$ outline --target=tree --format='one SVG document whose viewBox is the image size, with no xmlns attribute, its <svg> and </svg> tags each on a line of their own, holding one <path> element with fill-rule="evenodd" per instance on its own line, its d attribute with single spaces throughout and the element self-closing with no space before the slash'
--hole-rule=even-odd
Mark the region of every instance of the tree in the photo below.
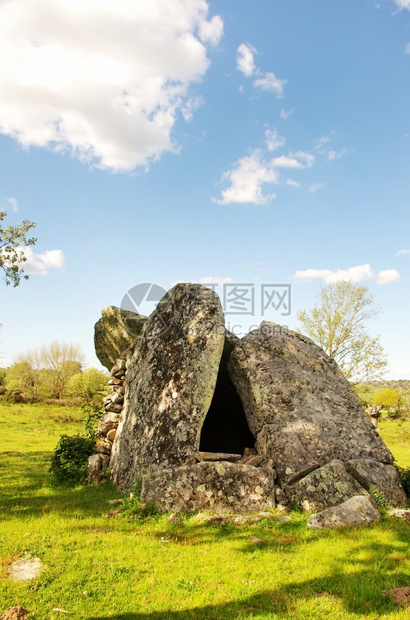
<svg viewBox="0 0 410 620">
<path fill-rule="evenodd" d="M 38 350 L 29 350 L 25 353 L 18 356 L 15 362 L 8 371 L 5 378 L 6 389 L 10 392 L 23 392 L 29 394 L 31 398 L 37 399 L 40 395 L 41 385 L 41 375 L 40 371 L 41 367 L 40 355 Z"/>
<path fill-rule="evenodd" d="M 49 345 L 42 347 L 40 351 L 40 355 L 42 367 L 48 370 L 45 380 L 52 394 L 56 398 L 62 398 L 67 387 L 68 382 L 73 375 L 80 373 L 83 360 L 83 355 L 78 345 L 71 343 L 62 343 L 55 341 Z"/>
<path fill-rule="evenodd" d="M 376 406 L 381 405 L 386 408 L 391 409 L 397 409 L 399 406 L 399 395 L 397 391 L 389 388 L 385 388 L 376 393 L 373 398 L 373 404 Z"/>
<path fill-rule="evenodd" d="M 36 224 L 25 219 L 20 225 L 3 227 L 1 223 L 7 215 L 5 212 L 0 212 L 0 268 L 4 271 L 6 285 L 13 284 L 14 288 L 20 284 L 21 278 L 28 279 L 28 275 L 24 274 L 23 264 L 27 259 L 23 248 L 36 244 L 37 238 L 26 238 L 30 229 L 34 228 Z"/>
<path fill-rule="evenodd" d="M 81 373 L 81 366 L 83 355 L 78 345 L 56 341 L 39 349 L 32 349 L 19 356 L 16 362 L 6 374 L 6 388 L 10 391 L 19 391 L 28 393 L 33 399 L 42 396 L 50 396 L 60 399 L 65 395 L 70 378 L 77 373 Z"/>
<path fill-rule="evenodd" d="M 71 377 L 67 386 L 67 391 L 74 396 L 79 397 L 87 401 L 91 401 L 94 396 L 98 395 L 102 396 L 106 392 L 107 386 L 107 382 L 109 377 L 107 373 L 94 368 L 88 368 L 86 370 Z"/>
<path fill-rule="evenodd" d="M 319 295 L 318 303 L 310 312 L 303 311 L 298 314 L 298 319 L 302 325 L 302 330 L 317 344 L 322 347 L 329 356 L 335 360 L 347 379 L 353 382 L 380 378 L 387 367 L 387 357 L 380 342 L 380 336 L 372 337 L 367 333 L 365 325 L 366 321 L 377 317 L 379 313 L 378 309 L 373 307 L 373 296 L 369 294 L 367 287 L 357 285 L 349 282 L 343 281 L 323 286 Z"/>
</svg>

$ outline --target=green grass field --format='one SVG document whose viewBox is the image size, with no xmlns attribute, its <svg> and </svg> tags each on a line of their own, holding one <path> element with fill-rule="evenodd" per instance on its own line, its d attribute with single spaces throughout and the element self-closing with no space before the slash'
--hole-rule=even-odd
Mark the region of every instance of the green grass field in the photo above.
<svg viewBox="0 0 410 620">
<path fill-rule="evenodd" d="M 167 523 L 167 516 L 140 516 L 129 513 L 109 517 L 103 516 L 113 508 L 107 501 L 120 496 L 111 485 L 65 489 L 51 487 L 48 472 L 51 453 L 61 433 L 73 434 L 81 430 L 81 413 L 75 409 L 46 406 L 0 404 L 0 613 L 8 607 L 19 604 L 31 611 L 30 618 L 49 620 L 63 617 L 92 620 L 114 618 L 118 620 L 250 619 L 380 619 L 403 620 L 410 617 L 408 611 L 391 600 L 383 591 L 410 585 L 409 554 L 409 526 L 396 519 L 384 516 L 381 522 L 363 529 L 336 531 L 312 531 L 307 529 L 305 515 L 292 512 L 290 523 L 268 518 L 252 525 L 215 524 L 201 525 L 192 518 L 184 518 L 178 523 Z M 409 466 L 410 423 L 382 420 L 381 433 L 401 466 Z M 23 584 L 12 583 L 7 577 L 8 568 L 13 559 L 38 556 L 46 567 L 38 580 Z M 255 545 L 252 536 L 264 541 Z"/>
</svg>

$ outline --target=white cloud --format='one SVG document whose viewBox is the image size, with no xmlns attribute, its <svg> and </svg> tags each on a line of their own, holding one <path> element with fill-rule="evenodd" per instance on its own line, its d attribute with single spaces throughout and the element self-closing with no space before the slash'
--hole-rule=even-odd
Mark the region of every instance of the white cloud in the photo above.
<svg viewBox="0 0 410 620">
<path fill-rule="evenodd" d="M 293 155 L 283 155 L 270 159 L 264 159 L 261 149 L 255 149 L 248 155 L 238 160 L 229 171 L 224 174 L 222 179 L 230 184 L 228 188 L 222 191 L 222 199 L 217 199 L 213 198 L 212 201 L 220 204 L 241 203 L 251 203 L 260 205 L 267 204 L 276 197 L 276 194 L 263 194 L 263 185 L 268 184 L 278 184 L 280 179 L 278 169 L 303 169 L 311 166 L 314 159 L 310 154 L 300 151 Z"/>
<path fill-rule="evenodd" d="M 390 270 L 385 270 L 379 271 L 376 277 L 376 281 L 380 284 L 384 284 L 397 281 L 400 280 L 400 274 L 397 270 L 393 269 L 388 269 Z"/>
<path fill-rule="evenodd" d="M 252 76 L 257 70 L 254 60 L 254 54 L 257 53 L 255 48 L 248 44 L 242 43 L 237 50 L 237 69 L 241 72 L 248 77 Z"/>
<path fill-rule="evenodd" d="M 409 43 L 407 44 L 406 44 L 405 48 L 405 52 L 406 54 L 410 54 L 410 43 Z"/>
<path fill-rule="evenodd" d="M 223 179 L 228 181 L 230 185 L 228 188 L 222 191 L 222 199 L 212 199 L 219 204 L 242 203 L 251 203 L 261 205 L 267 204 L 276 197 L 275 194 L 264 195 L 261 187 L 265 184 L 279 183 L 279 175 L 272 165 L 270 161 L 263 160 L 261 150 L 257 149 L 237 161 L 232 169 L 223 175 Z"/>
<path fill-rule="evenodd" d="M 406 9 L 410 11 L 410 0 L 394 0 L 394 2 L 399 9 Z"/>
<path fill-rule="evenodd" d="M 194 113 L 203 103 L 203 98 L 200 96 L 189 98 L 185 105 L 185 106 L 181 108 L 182 115 L 187 122 L 191 121 L 193 117 Z"/>
<path fill-rule="evenodd" d="M 300 183 L 289 178 L 286 180 L 286 184 L 290 186 L 299 187 L 300 187 Z"/>
<path fill-rule="evenodd" d="M 31 247 L 20 248 L 22 253 L 26 257 L 26 261 L 22 265 L 24 273 L 35 275 L 48 275 L 50 269 L 64 270 L 65 266 L 65 256 L 62 250 L 49 250 L 40 254 L 36 254 Z"/>
<path fill-rule="evenodd" d="M 403 249 L 396 252 L 394 256 L 398 256 L 410 254 L 410 249 Z"/>
<path fill-rule="evenodd" d="M 316 145 L 315 148 L 320 151 L 322 151 L 324 146 L 329 143 L 332 139 L 332 135 L 331 135 L 322 136 L 322 137 L 316 141 Z M 333 134 L 333 132 L 330 133 Z"/>
<path fill-rule="evenodd" d="M 257 50 L 250 44 L 243 43 L 238 47 L 236 57 L 237 65 L 237 69 L 247 77 L 258 76 L 253 83 L 254 87 L 259 88 L 265 91 L 273 93 L 279 98 L 283 96 L 283 90 L 287 80 L 278 79 L 273 72 L 264 73 L 256 66 L 254 58 L 255 54 L 257 54 Z"/>
<path fill-rule="evenodd" d="M 313 279 L 321 279 L 327 284 L 343 281 L 347 281 L 355 283 L 362 281 L 374 280 L 379 284 L 384 284 L 396 281 L 400 279 L 400 275 L 398 271 L 393 269 L 389 270 L 383 270 L 375 273 L 372 269 L 369 263 L 345 269 L 339 269 L 334 271 L 326 269 L 310 269 L 297 271 L 292 278 L 309 281 Z"/>
<path fill-rule="evenodd" d="M 1 196 L 0 199 L 0 210 L 3 209 L 7 210 L 10 209 L 14 212 L 18 212 L 18 204 L 17 200 L 13 197 L 9 197 Z"/>
<path fill-rule="evenodd" d="M 293 114 L 296 109 L 296 107 L 294 107 L 289 110 L 287 110 L 281 109 L 280 114 L 280 118 L 286 120 Z"/>
<path fill-rule="evenodd" d="M 220 277 L 206 276 L 208 277 L 203 277 L 199 279 L 199 282 L 204 285 L 221 285 L 234 282 L 232 277 Z"/>
<path fill-rule="evenodd" d="M 263 90 L 275 94 L 279 98 L 283 97 L 283 92 L 286 80 L 281 79 L 277 78 L 273 72 L 267 72 L 263 77 L 259 78 L 254 81 L 254 86 Z"/>
<path fill-rule="evenodd" d="M 266 145 L 269 151 L 273 151 L 285 145 L 286 141 L 284 137 L 279 136 L 276 128 L 271 128 L 273 129 L 268 128 L 265 132 Z"/>
<path fill-rule="evenodd" d="M 310 184 L 309 190 L 308 188 L 309 193 L 315 193 L 324 187 L 325 187 L 325 184 L 323 183 L 318 182 L 311 185 Z"/>
<path fill-rule="evenodd" d="M 199 280 L 190 280 L 189 283 L 197 283 L 202 284 L 205 286 L 215 286 L 232 283 L 234 278 L 230 277 L 221 277 L 208 276 L 200 278 Z M 186 283 L 189 281 L 180 279 L 170 283 L 171 288 L 172 287 L 180 283 Z"/>
<path fill-rule="evenodd" d="M 130 171 L 158 159 L 165 152 L 178 150 L 171 133 L 180 111 L 186 110 L 190 85 L 202 79 L 209 65 L 206 44 L 218 44 L 223 32 L 221 17 L 208 18 L 208 3 L 204 0 L 121 0 L 36 0 L 14 0 L 0 3 L 0 86 L 2 94 L 0 101 L 0 133 L 11 136 L 25 146 L 47 147 L 56 151 L 68 151 L 83 162 L 114 171 Z"/>
<path fill-rule="evenodd" d="M 312 154 L 308 152 L 302 151 L 298 151 L 295 153 L 290 154 L 303 162 L 305 167 L 309 168 L 313 166 L 315 162 L 315 156 Z"/>
<path fill-rule="evenodd" d="M 342 157 L 347 153 L 348 153 L 348 149 L 344 148 L 338 151 L 334 150 L 330 150 L 329 149 L 328 156 L 329 161 L 333 161 Z"/>
<path fill-rule="evenodd" d="M 219 42 L 223 35 L 224 27 L 223 22 L 220 16 L 215 16 L 209 20 L 204 19 L 199 22 L 199 36 L 202 42 L 209 43 L 214 46 L 217 46 Z M 207 12 L 206 8 L 205 15 Z"/>
<path fill-rule="evenodd" d="M 283 155 L 273 159 L 271 163 L 272 163 L 273 167 L 278 168 L 288 168 L 299 169 L 304 167 L 302 163 L 293 157 Z"/>
</svg>

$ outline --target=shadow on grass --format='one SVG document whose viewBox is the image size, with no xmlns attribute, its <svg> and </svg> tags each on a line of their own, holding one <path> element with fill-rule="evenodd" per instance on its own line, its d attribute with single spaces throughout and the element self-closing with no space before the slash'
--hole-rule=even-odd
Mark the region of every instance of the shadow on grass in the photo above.
<svg viewBox="0 0 410 620">
<path fill-rule="evenodd" d="M 258 592 L 248 597 L 219 604 L 185 609 L 147 612 L 131 612 L 119 614 L 87 617 L 87 620 L 217 620 L 236 618 L 248 618 L 266 616 L 272 617 L 291 618 L 296 613 L 300 603 L 308 604 L 310 613 L 314 610 L 316 617 L 331 617 L 333 609 L 337 613 L 337 606 L 341 606 L 346 610 L 359 616 L 374 618 L 399 609 L 389 596 L 382 593 L 394 585 L 386 582 L 386 576 L 375 577 L 370 571 L 365 570 L 352 574 L 345 573 L 336 569 L 331 576 L 292 583 L 280 587 Z M 395 573 L 394 583 L 405 585 L 407 578 L 406 573 Z"/>
<path fill-rule="evenodd" d="M 65 487 L 52 486 L 49 471 L 51 456 L 51 452 L 42 452 L 20 453 L 12 452 L 0 454 L 0 501 L 1 505 L 0 516 L 0 521 L 6 521 L 17 517 L 28 518 L 35 516 L 40 516 L 48 512 L 64 514 L 68 511 L 82 514 L 86 516 L 101 516 L 101 512 L 108 511 L 106 500 L 112 497 L 118 497 L 118 491 L 110 485 L 93 486 Z"/>
</svg>

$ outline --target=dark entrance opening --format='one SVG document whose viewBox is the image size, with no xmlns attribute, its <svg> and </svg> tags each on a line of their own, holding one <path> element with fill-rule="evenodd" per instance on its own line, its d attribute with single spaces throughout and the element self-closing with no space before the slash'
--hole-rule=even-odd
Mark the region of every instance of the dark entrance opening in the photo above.
<svg viewBox="0 0 410 620">
<path fill-rule="evenodd" d="M 199 450 L 205 452 L 218 452 L 238 454 L 243 454 L 245 447 L 254 447 L 255 439 L 249 428 L 240 398 L 229 376 L 227 364 L 234 345 L 228 336 L 225 341 L 224 349 L 220 364 L 214 395 L 202 428 Z"/>
</svg>

